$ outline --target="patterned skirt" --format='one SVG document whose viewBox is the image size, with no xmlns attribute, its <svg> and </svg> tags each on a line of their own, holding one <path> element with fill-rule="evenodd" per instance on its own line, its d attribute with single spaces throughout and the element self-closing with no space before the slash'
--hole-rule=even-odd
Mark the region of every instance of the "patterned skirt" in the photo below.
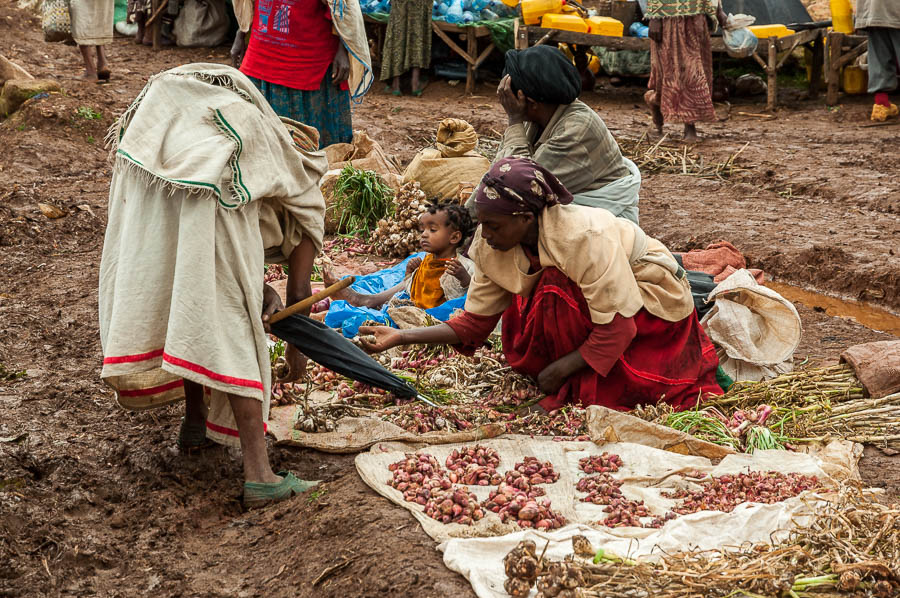
<svg viewBox="0 0 900 598">
<path fill-rule="evenodd" d="M 319 133 L 319 147 L 323 148 L 336 143 L 351 143 L 353 136 L 349 91 L 340 89 L 332 83 L 331 67 L 329 67 L 318 90 L 299 90 L 249 77 L 254 84 L 261 92 L 277 114 L 316 128 Z"/>
<path fill-rule="evenodd" d="M 713 73 L 709 26 L 706 15 L 662 18 L 662 43 L 651 42 L 651 72 L 648 88 L 650 92 L 647 96 L 648 102 L 659 105 L 665 122 L 688 123 L 714 121 L 716 117 L 712 101 L 712 91 Z"/>
<path fill-rule="evenodd" d="M 433 6 L 431 0 L 392 0 L 390 16 L 386 30 L 384 45 L 382 53 L 381 80 L 388 80 L 404 74 L 412 68 L 429 68 L 431 58 L 432 34 L 431 22 Z"/>
</svg>

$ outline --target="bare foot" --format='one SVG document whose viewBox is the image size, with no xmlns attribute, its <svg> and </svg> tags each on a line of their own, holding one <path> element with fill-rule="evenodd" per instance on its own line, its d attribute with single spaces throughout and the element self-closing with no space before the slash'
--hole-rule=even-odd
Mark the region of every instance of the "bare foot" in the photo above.
<svg viewBox="0 0 900 598">
<path fill-rule="evenodd" d="M 686 123 L 684 126 L 684 135 L 683 140 L 688 143 L 694 143 L 700 141 L 695 125 Z"/>
<path fill-rule="evenodd" d="M 82 75 L 78 77 L 79 80 L 94 82 L 98 81 L 98 76 L 96 71 L 86 70 Z"/>
<path fill-rule="evenodd" d="M 332 301 L 340 300 L 344 300 L 355 306 L 360 306 L 361 295 L 348 287 L 335 293 L 331 297 Z M 335 284 L 342 279 L 335 275 L 334 271 L 329 266 L 323 266 L 322 271 L 322 276 L 323 282 L 326 288 Z"/>
<path fill-rule="evenodd" d="M 663 131 L 664 119 L 659 104 L 655 102 L 656 93 L 652 89 L 644 94 L 644 100 L 651 112 L 653 125 L 657 134 L 662 135 Z"/>
</svg>

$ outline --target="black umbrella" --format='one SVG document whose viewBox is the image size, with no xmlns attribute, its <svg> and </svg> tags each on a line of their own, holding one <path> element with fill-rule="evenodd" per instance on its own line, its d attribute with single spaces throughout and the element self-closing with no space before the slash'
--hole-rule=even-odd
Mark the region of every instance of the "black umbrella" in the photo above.
<svg viewBox="0 0 900 598">
<path fill-rule="evenodd" d="M 270 329 L 272 333 L 296 347 L 310 359 L 338 373 L 358 381 L 386 390 L 402 398 L 416 398 L 433 407 L 438 406 L 421 395 L 410 384 L 384 368 L 360 348 L 323 323 L 296 312 L 309 306 L 313 302 L 330 295 L 354 282 L 350 279 L 345 279 L 308 299 L 273 315 L 270 319 Z M 290 316 L 284 312 L 295 312 Z"/>
</svg>

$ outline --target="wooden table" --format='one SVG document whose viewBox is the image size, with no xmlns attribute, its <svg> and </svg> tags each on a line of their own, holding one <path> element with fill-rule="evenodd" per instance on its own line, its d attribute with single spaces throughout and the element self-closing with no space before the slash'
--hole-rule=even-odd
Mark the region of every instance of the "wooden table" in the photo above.
<svg viewBox="0 0 900 598">
<path fill-rule="evenodd" d="M 795 49 L 801 45 L 812 46 L 813 56 L 812 74 L 809 85 L 809 98 L 817 98 L 822 82 L 822 73 L 825 55 L 824 48 L 825 28 L 815 28 L 779 38 L 773 37 L 759 40 L 759 44 L 753 56 L 767 74 L 768 84 L 767 109 L 774 111 L 777 107 L 777 72 Z M 615 50 L 650 50 L 650 40 L 645 38 L 605 36 L 527 26 L 517 20 L 515 31 L 515 44 L 517 49 L 549 43 L 571 43 L 592 46 L 599 46 Z M 712 37 L 711 46 L 713 52 L 727 52 L 722 37 Z M 783 54 L 779 60 L 779 53 Z"/>
<path fill-rule="evenodd" d="M 842 69 L 868 49 L 868 36 L 850 35 L 831 31 L 827 36 L 828 58 L 825 76 L 827 84 L 826 104 L 833 105 L 837 103 L 839 94 L 841 74 Z"/>
<path fill-rule="evenodd" d="M 478 69 L 496 48 L 492 40 L 479 54 L 478 49 L 480 39 L 490 38 L 490 32 L 488 28 L 483 26 L 460 26 L 442 21 L 432 20 L 432 31 L 467 63 L 466 94 L 472 94 L 475 89 L 475 76 Z M 384 43 L 384 32 L 387 25 L 364 14 L 364 21 L 378 26 L 376 42 L 379 53 L 382 51 Z M 465 42 L 465 51 L 451 36 L 458 35 L 461 42 Z"/>
</svg>

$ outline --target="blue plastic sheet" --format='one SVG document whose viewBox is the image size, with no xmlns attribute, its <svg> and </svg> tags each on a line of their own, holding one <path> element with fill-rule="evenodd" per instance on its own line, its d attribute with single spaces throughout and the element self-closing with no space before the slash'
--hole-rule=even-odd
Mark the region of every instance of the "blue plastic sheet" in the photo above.
<svg viewBox="0 0 900 598">
<path fill-rule="evenodd" d="M 342 300 L 331 302 L 331 304 L 325 318 L 325 324 L 332 328 L 340 329 L 345 337 L 351 338 L 357 335 L 359 328 L 364 322 L 373 321 L 396 327 L 396 325 L 387 314 L 387 304 L 378 310 L 364 307 L 355 307 Z M 408 261 L 414 257 L 424 258 L 426 252 L 419 252 L 408 257 L 397 265 L 368 275 L 360 276 L 350 288 L 358 292 L 368 294 L 376 294 L 391 288 L 401 282 L 404 278 Z M 426 310 L 426 313 L 439 320 L 447 321 L 456 309 L 462 309 L 465 303 L 465 296 L 445 302 L 434 308 Z M 409 295 L 403 290 L 398 296 L 402 299 L 408 299 Z"/>
</svg>

